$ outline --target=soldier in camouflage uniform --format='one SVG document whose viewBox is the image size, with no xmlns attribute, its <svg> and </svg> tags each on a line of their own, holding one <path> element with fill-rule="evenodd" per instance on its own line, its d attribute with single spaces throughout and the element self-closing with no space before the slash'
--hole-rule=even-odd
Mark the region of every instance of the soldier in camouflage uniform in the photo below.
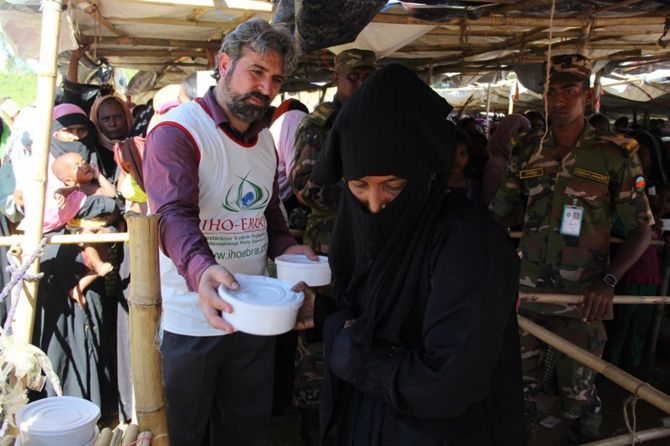
<svg viewBox="0 0 670 446">
<path fill-rule="evenodd" d="M 580 54 L 552 57 L 549 85 L 546 95 L 551 128 L 546 137 L 535 134 L 526 136 L 513 150 L 502 182 L 490 207 L 501 224 L 520 206 L 525 206 L 523 231 L 519 246 L 521 260 L 520 291 L 584 295 L 584 303 L 576 306 L 522 302 L 520 313 L 597 356 L 602 355 L 606 337 L 602 320 L 612 318 L 613 286 L 649 245 L 653 220 L 644 189 L 644 179 L 636 151 L 638 143 L 621 135 L 597 133 L 584 120 L 586 106 L 594 96 L 589 86 L 591 62 Z M 595 388 L 595 372 L 560 352 L 553 352 L 556 370 L 555 377 L 564 417 L 576 420 L 572 430 L 579 441 L 597 438 L 601 418 L 601 404 Z M 531 335 L 522 332 L 522 361 L 526 388 L 540 387 L 543 376 L 543 345 Z M 613 259 L 609 259 L 609 237 L 616 218 L 629 233 Z"/>
<path fill-rule="evenodd" d="M 377 67 L 376 55 L 372 51 L 352 49 L 339 53 L 334 60 L 333 84 L 338 89 L 332 101 L 321 104 L 303 120 L 297 131 L 295 143 L 296 161 L 291 174 L 291 184 L 297 198 L 311 209 L 303 239 L 303 243 L 313 248 L 317 253 L 328 254 L 332 226 L 342 186 L 338 184 L 333 186 L 317 186 L 310 179 L 314 163 L 342 105 L 363 82 Z"/>
<path fill-rule="evenodd" d="M 377 67 L 377 61 L 374 52 L 365 50 L 351 49 L 339 53 L 334 59 L 333 85 L 338 89 L 332 101 L 320 104 L 313 112 L 303 119 L 296 133 L 295 144 L 296 160 L 290 176 L 291 185 L 298 200 L 310 208 L 302 243 L 313 248 L 317 254 L 327 255 L 330 247 L 331 234 L 338 202 L 343 185 L 339 184 L 324 186 L 316 185 L 310 178 L 315 161 L 342 105 L 363 82 Z M 302 435 L 306 444 L 318 444 L 318 410 L 323 371 L 321 339 L 311 337 L 309 331 L 299 336 L 296 359 L 296 377 L 294 405 L 302 411 Z M 332 296 L 331 287 L 321 287 L 317 292 L 323 296 Z"/>
</svg>

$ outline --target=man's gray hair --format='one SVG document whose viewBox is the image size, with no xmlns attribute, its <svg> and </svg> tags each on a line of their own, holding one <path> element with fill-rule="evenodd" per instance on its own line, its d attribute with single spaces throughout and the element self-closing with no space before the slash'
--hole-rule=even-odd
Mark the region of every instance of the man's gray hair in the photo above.
<svg viewBox="0 0 670 446">
<path fill-rule="evenodd" d="M 248 46 L 255 52 L 263 55 L 269 50 L 275 50 L 283 59 L 283 66 L 285 75 L 291 74 L 297 65 L 298 57 L 297 48 L 294 40 L 288 29 L 282 26 L 273 25 L 262 19 L 252 19 L 238 25 L 234 30 L 227 34 L 223 40 L 219 53 L 225 53 L 230 57 L 233 64 L 237 62 L 242 55 L 243 49 Z"/>
</svg>

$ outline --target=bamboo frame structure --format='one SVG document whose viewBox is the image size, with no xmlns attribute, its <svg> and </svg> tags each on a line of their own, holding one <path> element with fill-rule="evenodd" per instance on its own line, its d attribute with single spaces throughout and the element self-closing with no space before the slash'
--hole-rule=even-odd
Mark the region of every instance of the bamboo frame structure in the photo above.
<svg viewBox="0 0 670 446">
<path fill-rule="evenodd" d="M 129 242 L 130 247 L 132 278 L 129 298 L 132 373 L 139 422 L 142 430 L 151 430 L 154 435 L 153 445 L 168 444 L 160 358 L 156 343 L 161 302 L 157 255 L 157 221 L 155 217 L 128 216 L 129 234 L 61 235 L 48 236 L 47 243 L 82 243 Z M 36 127 L 34 151 L 33 155 L 37 172 L 33 182 L 35 186 L 27 200 L 28 214 L 26 235 L 20 236 L 0 237 L 0 246 L 21 244 L 24 255 L 30 255 L 39 245 L 43 235 L 42 230 L 50 125 L 46 124 L 45 128 Z M 50 123 L 55 91 L 56 60 L 62 0 L 43 0 L 43 23 L 38 84 L 38 115 L 43 122 Z M 537 328 L 526 324 L 520 315 L 519 322 L 522 327 L 547 343 L 579 360 L 587 360 L 586 364 L 647 401 L 646 397 L 655 400 L 665 412 L 670 413 L 670 401 L 668 396 L 601 360 L 566 342 L 565 351 L 551 343 L 559 340 L 544 337 L 551 332 L 531 332 Z M 589 22 L 587 18 L 569 18 L 552 20 L 506 18 L 501 15 L 487 19 L 462 21 L 464 25 L 484 35 L 499 30 L 501 24 L 542 27 L 565 26 L 581 28 Z M 24 288 L 27 292 L 20 300 L 15 319 L 14 330 L 16 341 L 31 342 L 37 284 L 29 283 Z M 200 54 L 193 49 L 199 44 L 189 41 L 168 41 L 187 49 L 144 49 L 123 53 L 134 56 L 159 55 L 175 56 Z M 582 296 L 567 296 L 526 294 L 522 301 L 576 303 L 581 302 Z M 662 25 L 664 18 L 660 16 L 652 18 L 628 19 L 616 21 L 606 18 L 597 18 L 593 25 L 642 23 Z M 615 296 L 614 304 L 636 303 L 668 303 L 670 297 Z M 121 34 L 118 40 L 107 38 L 114 44 L 126 42 L 167 47 L 168 40 L 150 39 L 138 39 Z M 470 57 L 493 50 L 504 45 L 498 43 L 487 45 L 470 44 L 463 46 Z M 379 23 L 434 23 L 399 17 L 389 14 L 381 14 L 375 21 Z M 637 433 L 639 439 L 661 438 L 657 434 L 668 435 L 669 428 L 660 428 Z M 447 22 L 435 27 L 435 34 L 448 31 L 445 26 L 462 24 L 460 20 Z M 133 20 L 108 17 L 102 23 L 123 22 L 128 23 Z M 616 439 L 595 443 L 599 445 L 627 444 Z M 100 49 L 100 54 L 116 55 L 116 49 Z M 28 272 L 35 274 L 39 269 L 39 261 L 35 261 Z M 211 42 L 203 41 L 200 46 L 204 48 L 219 46 Z M 207 24 L 188 20 L 183 25 Z M 490 107 L 490 88 L 487 97 L 487 112 Z M 512 37 L 504 46 L 516 43 Z M 436 45 L 434 49 L 442 51 L 446 47 Z M 444 59 L 455 59 L 451 54 Z M 624 48 L 623 44 L 617 44 L 617 48 Z"/>
<path fill-rule="evenodd" d="M 35 217 L 26 220 L 26 234 L 22 240 L 22 251 L 24 258 L 29 258 L 40 246 L 42 235 L 48 153 L 50 126 L 54 100 L 58 45 L 60 29 L 60 16 L 62 9 L 62 0 L 44 0 L 42 4 L 42 23 L 38 79 L 37 84 L 37 116 L 40 122 L 49 123 L 43 126 L 36 126 L 34 137 L 35 142 L 33 154 L 35 170 L 32 186 L 26 195 L 26 213 Z M 27 282 L 18 301 L 12 324 L 13 342 L 29 344 L 32 339 L 38 282 Z M 39 258 L 29 266 L 28 274 L 34 275 L 39 272 Z"/>
<path fill-rule="evenodd" d="M 150 430 L 153 434 L 152 446 L 169 446 L 167 430 L 166 403 L 163 391 L 162 369 L 158 341 L 161 306 L 160 280 L 158 254 L 158 221 L 156 216 L 128 215 L 126 219 L 128 223 L 131 273 L 129 303 L 130 351 L 133 388 L 137 415 L 140 430 Z"/>
<path fill-rule="evenodd" d="M 520 300 L 526 302 L 548 303 L 563 304 L 578 304 L 584 301 L 584 296 L 580 295 L 548 294 L 550 293 L 542 294 L 520 292 L 519 295 Z M 633 295 L 615 295 L 613 299 L 613 304 L 661 304 L 670 303 L 670 296 L 649 296 L 649 297 Z"/>
<path fill-rule="evenodd" d="M 586 351 L 574 345 L 546 329 L 524 317 L 518 314 L 519 327 L 559 351 L 575 359 L 588 367 L 601 374 L 630 392 L 637 397 L 644 400 L 665 412 L 670 414 L 670 397 L 652 386 L 636 378 L 613 365 Z"/>
<path fill-rule="evenodd" d="M 55 234 L 46 236 L 46 244 L 68 244 L 91 243 L 123 243 L 128 241 L 128 233 L 100 233 L 94 234 Z M 0 246 L 9 246 L 20 245 L 24 235 L 12 235 L 0 237 Z"/>
<path fill-rule="evenodd" d="M 670 427 L 661 427 L 635 432 L 635 438 L 641 442 L 670 436 Z M 581 445 L 583 446 L 621 446 L 633 444 L 632 438 L 631 434 L 625 434 L 610 438 Z"/>
<path fill-rule="evenodd" d="M 48 237 L 48 243 L 99 243 L 125 241 L 130 242 L 131 272 L 136 279 L 130 283 L 130 312 L 131 364 L 138 420 L 144 430 L 151 430 L 153 437 L 152 446 L 169 446 L 167 428 L 166 405 L 163 394 L 161 360 L 157 345 L 150 342 L 157 339 L 161 308 L 159 275 L 158 271 L 157 216 L 145 217 L 128 216 L 129 233 L 111 234 L 101 234 L 53 235 Z M 53 106 L 55 97 L 56 66 L 62 9 L 62 0 L 44 0 L 42 4 L 42 26 L 40 52 L 40 65 L 37 88 L 37 115 L 44 126 L 36 126 L 34 150 L 32 155 L 36 169 L 32 187 L 26 191 L 26 214 L 31 218 L 25 218 L 26 234 L 0 238 L 0 246 L 21 245 L 24 258 L 31 256 L 42 242 L 48 158 Z M 29 344 L 32 339 L 38 282 L 29 282 L 23 286 L 12 326 L 14 342 Z M 36 274 L 39 270 L 39 256 L 30 267 L 27 273 Z"/>
</svg>

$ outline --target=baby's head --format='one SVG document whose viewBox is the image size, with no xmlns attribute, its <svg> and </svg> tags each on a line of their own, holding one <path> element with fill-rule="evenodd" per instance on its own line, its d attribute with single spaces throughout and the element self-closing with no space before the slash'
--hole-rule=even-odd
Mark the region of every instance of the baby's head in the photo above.
<svg viewBox="0 0 670 446">
<path fill-rule="evenodd" d="M 94 170 L 80 154 L 75 152 L 69 152 L 61 155 L 56 158 L 52 166 L 52 170 L 56 177 L 60 180 L 67 186 L 74 186 L 89 183 L 95 179 L 95 174 Z"/>
</svg>

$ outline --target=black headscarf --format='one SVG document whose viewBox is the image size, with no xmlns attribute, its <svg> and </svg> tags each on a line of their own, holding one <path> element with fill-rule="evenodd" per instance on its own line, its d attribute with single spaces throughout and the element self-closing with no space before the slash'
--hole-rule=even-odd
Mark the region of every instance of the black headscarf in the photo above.
<svg viewBox="0 0 670 446">
<path fill-rule="evenodd" d="M 409 69 L 400 65 L 393 64 L 374 72 L 344 105 L 337 118 L 313 171 L 313 180 L 321 184 L 327 184 L 370 176 L 396 175 L 409 181 L 402 192 L 378 214 L 372 214 L 360 204 L 346 187 L 343 194 L 334 226 L 330 255 L 330 264 L 334 275 L 338 299 L 358 321 L 352 328 L 352 339 L 369 348 L 373 337 L 402 345 L 420 333 L 419 320 L 410 317 L 418 294 L 428 286 L 427 259 L 434 230 L 444 203 L 447 177 L 455 151 L 453 125 L 446 119 L 452 107 Z"/>
</svg>

